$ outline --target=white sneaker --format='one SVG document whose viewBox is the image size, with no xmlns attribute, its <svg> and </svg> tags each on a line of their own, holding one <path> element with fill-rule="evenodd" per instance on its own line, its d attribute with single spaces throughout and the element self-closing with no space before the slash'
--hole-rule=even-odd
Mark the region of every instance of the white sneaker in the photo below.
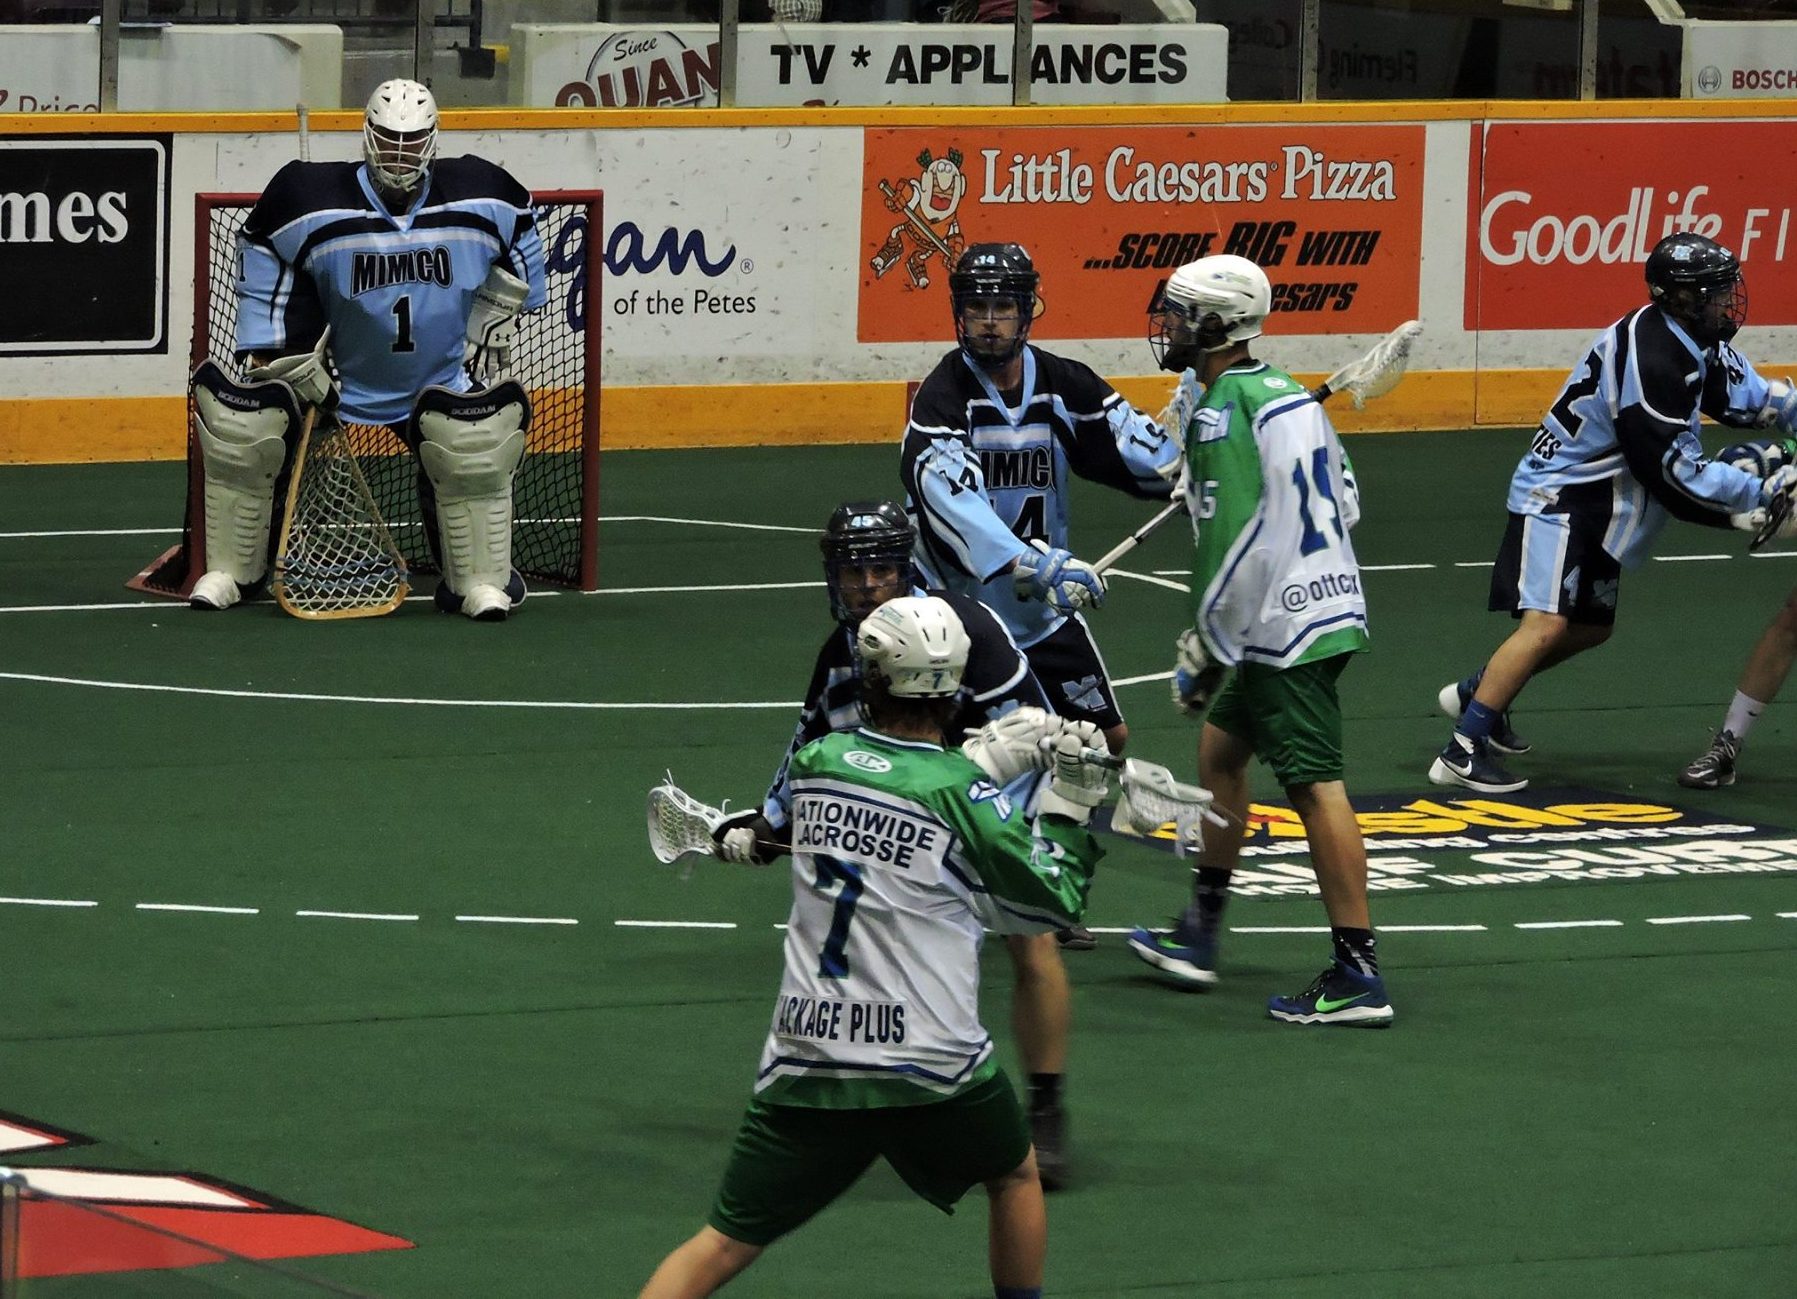
<svg viewBox="0 0 1797 1299">
<path fill-rule="evenodd" d="M 489 621 L 501 621 L 507 618 L 513 606 L 511 598 L 500 588 L 485 584 L 477 584 L 472 587 L 463 599 L 461 611 L 465 616 L 478 620 Z"/>
<path fill-rule="evenodd" d="M 197 609 L 210 610 L 224 610 L 240 602 L 242 597 L 241 589 L 234 577 L 222 570 L 212 570 L 202 575 L 195 583 L 189 595 L 190 606 Z"/>
</svg>

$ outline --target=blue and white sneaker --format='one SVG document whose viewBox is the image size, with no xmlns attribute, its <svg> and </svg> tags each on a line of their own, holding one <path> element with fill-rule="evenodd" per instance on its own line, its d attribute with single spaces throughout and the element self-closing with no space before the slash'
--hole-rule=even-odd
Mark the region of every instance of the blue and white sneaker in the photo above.
<svg viewBox="0 0 1797 1299">
<path fill-rule="evenodd" d="M 1456 732 L 1433 762 L 1428 773 L 1429 780 L 1436 785 L 1457 785 L 1482 793 L 1507 793 L 1526 788 L 1528 779 L 1513 776 L 1492 757 L 1484 743 L 1475 743 Z"/>
<path fill-rule="evenodd" d="M 1215 937 L 1196 938 L 1182 931 L 1177 922 L 1168 931 L 1155 931 L 1144 927 L 1134 928 L 1127 940 L 1128 948 L 1140 959 L 1158 970 L 1179 986 L 1198 991 L 1207 991 L 1218 983 Z"/>
<path fill-rule="evenodd" d="M 1491 748 L 1506 755 L 1516 756 L 1528 753 L 1532 748 L 1531 743 L 1515 732 L 1511 725 L 1509 711 L 1505 710 L 1499 717 L 1488 739 Z M 1466 690 L 1463 681 L 1457 681 L 1442 688 L 1438 693 L 1438 707 L 1442 713 L 1457 722 L 1472 699 L 1472 694 Z"/>
<path fill-rule="evenodd" d="M 1271 1018 L 1287 1023 L 1337 1025 L 1370 1028 L 1387 1028 L 1395 1018 L 1382 978 L 1362 974 L 1337 960 L 1315 978 L 1303 992 L 1291 997 L 1274 996 L 1268 1000 L 1268 1013 Z"/>
</svg>

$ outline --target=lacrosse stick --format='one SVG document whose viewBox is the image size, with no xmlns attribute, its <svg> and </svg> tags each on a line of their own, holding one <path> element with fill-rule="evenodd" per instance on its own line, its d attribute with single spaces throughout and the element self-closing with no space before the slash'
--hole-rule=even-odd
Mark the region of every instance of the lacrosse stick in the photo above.
<svg viewBox="0 0 1797 1299">
<path fill-rule="evenodd" d="M 1176 842 L 1183 848 L 1197 839 L 1201 820 L 1223 827 L 1233 822 L 1213 806 L 1214 794 L 1206 788 L 1177 780 L 1168 768 L 1145 760 L 1119 758 L 1102 749 L 1082 749 L 1079 759 L 1084 763 L 1118 772 L 1120 793 L 1112 819 L 1126 830 L 1141 835 L 1151 834 L 1170 823 L 1176 827 Z M 1053 742 L 1046 737 L 1039 743 L 1044 752 L 1051 751 Z"/>
<path fill-rule="evenodd" d="M 1331 374 L 1323 383 L 1310 390 L 1311 396 L 1320 403 L 1343 391 L 1353 399 L 1356 408 L 1363 408 L 1366 401 L 1391 391 L 1404 375 L 1413 343 L 1421 332 L 1420 322 L 1411 319 L 1389 333 L 1367 352 Z M 1169 520 L 1187 510 L 1183 497 L 1177 497 L 1092 565 L 1101 576 Z M 1184 372 L 1167 407 L 1160 413 L 1159 422 L 1165 427 L 1183 428 L 1197 402 L 1198 388 L 1193 371 Z"/>
<path fill-rule="evenodd" d="M 699 801 L 678 787 L 669 772 L 662 783 L 651 789 L 647 801 L 647 829 L 650 847 L 658 862 L 665 865 L 683 863 L 682 878 L 690 874 L 694 858 L 717 856 L 713 832 L 726 816 L 722 810 Z"/>
<path fill-rule="evenodd" d="M 1770 542 L 1784 526 L 1792 511 L 1793 505 L 1793 494 L 1787 490 L 1775 496 L 1765 508 L 1765 520 L 1755 531 L 1749 542 L 1749 552 L 1757 552 Z"/>
</svg>

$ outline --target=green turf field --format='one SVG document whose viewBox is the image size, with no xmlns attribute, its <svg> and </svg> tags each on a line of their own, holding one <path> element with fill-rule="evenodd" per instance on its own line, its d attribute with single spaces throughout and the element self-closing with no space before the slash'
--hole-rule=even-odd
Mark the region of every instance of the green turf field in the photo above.
<svg viewBox="0 0 1797 1299">
<path fill-rule="evenodd" d="M 776 987 L 788 874 L 708 867 L 684 883 L 654 864 L 643 837 L 642 797 L 665 770 L 710 800 L 757 800 L 780 754 L 828 616 L 814 534 L 839 498 L 897 490 L 889 447 L 611 454 L 604 459 L 599 595 L 542 594 L 500 627 L 435 615 L 426 597 L 381 621 L 304 625 L 263 604 L 207 617 L 124 590 L 123 581 L 173 539 L 183 470 L 174 464 L 0 469 L 0 1118 L 92 1139 L 0 1164 L 195 1173 L 414 1243 L 414 1249 L 299 1258 L 288 1266 L 355 1292 L 388 1296 L 632 1296 L 663 1253 L 701 1222 L 746 1095 Z M 1499 872 L 1468 849 L 1371 849 L 1429 866 L 1426 887 L 1383 887 L 1372 899 L 1398 1022 L 1389 1033 L 1294 1029 L 1264 1019 L 1265 997 L 1298 989 L 1328 957 L 1325 923 L 1315 898 L 1263 891 L 1233 903 L 1220 989 L 1198 998 L 1155 986 L 1113 933 L 1068 961 L 1077 991 L 1069 1086 L 1078 1186 L 1052 1199 L 1049 1294 L 1075 1296 L 1790 1295 L 1796 1275 L 1797 846 L 1765 849 L 1757 871 L 1630 871 L 1620 838 L 1568 866 L 1470 885 L 1438 882 Z M 1671 778 L 1707 741 L 1750 643 L 1797 578 L 1797 552 L 1750 560 L 1739 537 L 1670 524 L 1661 556 L 1624 580 L 1616 639 L 1530 688 L 1515 721 L 1538 749 L 1514 764 L 1539 784 L 1711 813 L 1738 838 L 1774 844 L 1797 836 L 1797 706 L 1787 700 L 1760 721 L 1734 789 L 1692 795 Z M 1483 609 L 1506 481 L 1525 436 L 1512 431 L 1353 438 L 1366 515 L 1357 533 L 1375 645 L 1344 677 L 1353 792 L 1451 800 L 1422 776 L 1445 734 L 1434 691 L 1483 660 L 1510 624 Z M 731 1296 L 973 1299 L 986 1294 L 983 1202 L 944 1219 L 880 1171 L 731 1287 Z M 1142 756 L 1189 769 L 1196 732 L 1165 701 L 1184 547 L 1172 527 L 1132 557 L 1095 624 Z M 1144 844 L 1109 838 L 1088 921 L 1105 929 L 1164 919 L 1187 887 L 1177 859 Z M 299 1292 L 271 1275 L 206 1268 L 33 1281 L 29 1296 Z M 1101 552 L 1153 509 L 1094 488 L 1074 501 L 1076 548 Z M 1007 1063 L 1008 962 L 993 951 L 985 1012 Z"/>
</svg>

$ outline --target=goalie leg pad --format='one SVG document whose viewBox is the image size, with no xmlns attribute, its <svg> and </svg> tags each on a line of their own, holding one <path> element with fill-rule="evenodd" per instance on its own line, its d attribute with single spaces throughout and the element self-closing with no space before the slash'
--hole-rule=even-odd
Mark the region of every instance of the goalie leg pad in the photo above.
<svg viewBox="0 0 1797 1299">
<path fill-rule="evenodd" d="M 492 615 L 500 601 L 507 610 L 515 601 L 506 589 L 511 577 L 512 483 L 523 457 L 530 414 L 528 399 L 519 383 L 509 381 L 487 390 L 465 395 L 434 387 L 422 394 L 413 415 L 413 443 L 434 490 L 442 550 L 441 559 L 447 586 L 463 599 L 462 611 L 473 616 Z"/>
<path fill-rule="evenodd" d="M 202 578 L 204 602 L 220 607 L 225 598 L 225 578 L 237 585 L 250 585 L 266 576 L 274 484 L 301 423 L 298 400 L 289 385 L 276 382 L 242 384 L 231 381 L 217 365 L 207 361 L 193 377 L 194 426 L 205 474 L 205 537 L 208 571 Z"/>
</svg>

